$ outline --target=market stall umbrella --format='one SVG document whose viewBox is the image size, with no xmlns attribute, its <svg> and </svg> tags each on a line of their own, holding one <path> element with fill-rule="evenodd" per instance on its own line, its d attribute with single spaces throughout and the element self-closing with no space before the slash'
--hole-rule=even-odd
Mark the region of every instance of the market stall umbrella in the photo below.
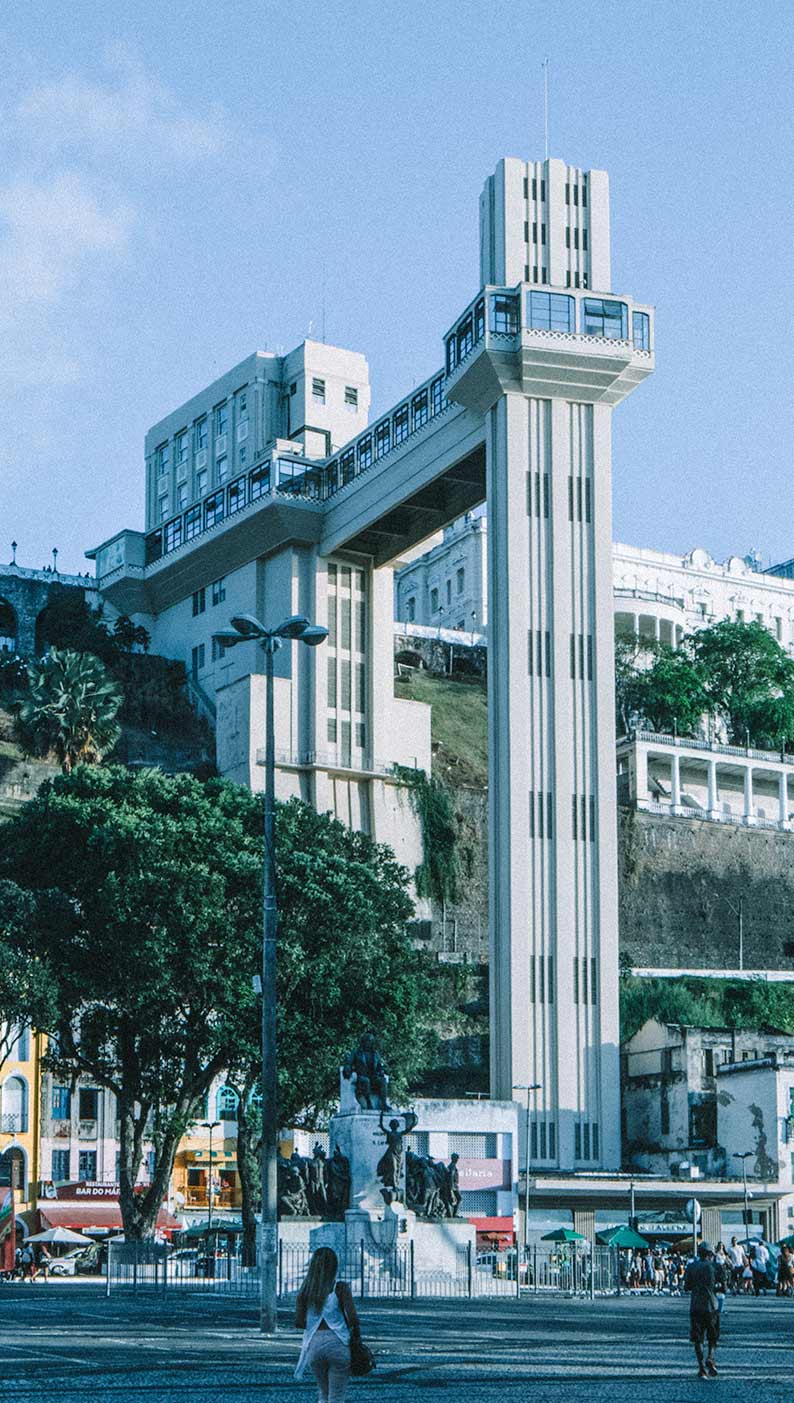
<svg viewBox="0 0 794 1403">
<path fill-rule="evenodd" d="M 28 1238 L 27 1241 L 33 1243 L 54 1243 L 78 1245 L 92 1245 L 92 1239 L 65 1227 L 59 1226 L 39 1233 Z"/>
<path fill-rule="evenodd" d="M 542 1236 L 541 1241 L 546 1241 L 558 1243 L 567 1243 L 582 1242 L 587 1240 L 585 1236 L 567 1227 L 560 1227 Z"/>
<path fill-rule="evenodd" d="M 222 1235 L 242 1234 L 243 1228 L 241 1224 L 231 1220 L 220 1219 L 213 1221 L 211 1225 L 206 1221 L 192 1225 L 183 1232 L 183 1236 L 195 1237 L 218 1233 Z"/>
<path fill-rule="evenodd" d="M 600 1244 L 620 1248 L 629 1248 L 648 1249 L 651 1245 L 645 1238 L 625 1223 L 604 1231 L 597 1234 L 597 1240 Z"/>
<path fill-rule="evenodd" d="M 794 1250 L 794 1234 L 790 1234 L 779 1241 L 777 1245 L 779 1247 L 787 1247 Z"/>
</svg>

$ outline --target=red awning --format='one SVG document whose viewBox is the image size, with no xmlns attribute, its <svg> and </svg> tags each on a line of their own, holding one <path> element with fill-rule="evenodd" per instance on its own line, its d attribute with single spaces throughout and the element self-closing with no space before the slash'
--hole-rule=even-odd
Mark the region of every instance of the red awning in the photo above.
<svg viewBox="0 0 794 1403">
<path fill-rule="evenodd" d="M 56 1201 L 39 1202 L 39 1211 L 43 1228 L 67 1227 L 80 1233 L 96 1229 L 100 1231 L 121 1230 L 123 1226 L 119 1201 L 106 1199 L 88 1202 Z M 181 1229 L 181 1222 L 165 1209 L 160 1209 L 157 1220 L 157 1228 L 169 1235 Z"/>
<path fill-rule="evenodd" d="M 469 1214 L 466 1219 L 475 1226 L 478 1232 L 513 1233 L 514 1229 L 514 1222 L 512 1217 L 484 1217 Z"/>
</svg>

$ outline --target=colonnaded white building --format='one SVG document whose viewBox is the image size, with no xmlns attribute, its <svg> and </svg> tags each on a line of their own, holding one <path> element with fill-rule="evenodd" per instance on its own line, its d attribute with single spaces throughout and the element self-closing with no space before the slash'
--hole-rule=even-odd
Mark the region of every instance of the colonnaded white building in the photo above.
<svg viewBox="0 0 794 1403">
<path fill-rule="evenodd" d="M 395 762 L 430 768 L 428 710 L 393 697 L 393 563 L 485 500 L 488 509 L 490 891 L 492 1096 L 522 1100 L 526 1083 L 540 1083 L 533 1100 L 532 1157 L 548 1172 L 619 1167 L 620 1149 L 611 510 L 611 410 L 653 370 L 653 311 L 611 291 L 608 178 L 605 172 L 511 158 L 500 161 L 480 200 L 480 289 L 445 335 L 442 367 L 369 427 L 367 366 L 361 355 L 308 341 L 285 358 L 256 353 L 157 424 L 147 436 L 147 517 L 145 531 L 121 531 L 94 551 L 100 589 L 111 604 L 145 621 L 157 651 L 185 659 L 216 718 L 221 772 L 255 787 L 261 784 L 262 660 L 253 642 L 224 655 L 211 638 L 233 613 L 256 612 L 269 627 L 298 611 L 329 628 L 328 646 L 312 651 L 293 644 L 278 654 L 277 737 L 280 793 L 297 793 L 391 843 L 405 861 L 417 860 L 417 829 L 403 791 L 390 772 Z"/>
<path fill-rule="evenodd" d="M 763 570 L 756 551 L 718 562 L 700 547 L 682 556 L 614 542 L 612 555 L 615 622 L 616 634 L 677 644 L 685 633 L 726 618 L 763 623 L 783 645 L 794 652 L 794 577 L 780 573 L 786 565 Z M 395 617 L 402 622 L 475 633 L 487 630 L 488 604 L 484 565 L 487 549 L 487 520 L 483 513 L 471 513 L 443 530 L 429 548 L 395 570 Z"/>
</svg>

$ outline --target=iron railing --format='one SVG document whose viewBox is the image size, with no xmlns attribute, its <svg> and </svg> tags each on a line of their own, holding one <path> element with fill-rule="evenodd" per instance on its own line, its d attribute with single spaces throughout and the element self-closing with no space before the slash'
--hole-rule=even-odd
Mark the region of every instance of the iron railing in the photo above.
<svg viewBox="0 0 794 1403">
<path fill-rule="evenodd" d="M 618 1254 L 614 1249 L 596 1246 L 587 1251 L 541 1244 L 520 1253 L 516 1251 L 478 1253 L 469 1245 L 446 1248 L 440 1261 L 430 1268 L 416 1252 L 414 1242 L 382 1250 L 372 1243 L 362 1243 L 341 1253 L 339 1273 L 360 1301 L 396 1299 L 514 1297 L 529 1294 L 593 1295 L 619 1292 Z M 107 1294 L 123 1292 L 167 1296 L 175 1291 L 257 1298 L 260 1280 L 258 1268 L 245 1266 L 238 1255 L 209 1254 L 201 1248 L 176 1250 L 156 1243 L 110 1243 L 107 1274 Z M 294 1300 L 307 1273 L 313 1250 L 309 1246 L 280 1242 L 278 1258 L 277 1288 L 280 1301 Z"/>
</svg>

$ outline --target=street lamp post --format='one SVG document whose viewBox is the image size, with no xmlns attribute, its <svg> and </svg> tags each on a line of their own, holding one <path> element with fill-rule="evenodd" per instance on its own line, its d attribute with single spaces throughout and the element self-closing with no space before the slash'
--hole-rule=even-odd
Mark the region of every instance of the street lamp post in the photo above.
<svg viewBox="0 0 794 1403">
<path fill-rule="evenodd" d="M 746 1160 L 751 1157 L 753 1152 L 748 1151 L 746 1152 L 734 1152 L 733 1157 L 739 1159 L 742 1164 L 743 1192 L 744 1204 L 744 1215 L 745 1241 L 749 1236 L 749 1197 L 748 1192 Z"/>
<path fill-rule="evenodd" d="M 526 1091 L 526 1113 L 525 1130 L 526 1134 L 525 1153 L 525 1192 L 523 1246 L 523 1253 L 525 1262 L 528 1258 L 528 1227 L 529 1193 L 530 1153 L 530 1093 L 541 1089 L 541 1084 L 516 1084 L 514 1089 Z"/>
<path fill-rule="evenodd" d="M 260 1328 L 262 1333 L 273 1334 L 277 1327 L 277 1175 L 278 1129 L 276 1055 L 276 964 L 277 908 L 275 855 L 275 747 L 273 691 L 274 655 L 284 642 L 296 641 L 315 647 L 327 638 L 328 630 L 299 615 L 290 617 L 273 629 L 268 629 L 253 615 L 246 614 L 231 618 L 231 629 L 218 632 L 213 637 L 226 648 L 247 642 L 256 642 L 264 649 L 266 668 L 264 844 L 263 864 L 262 1019 L 262 1108 L 261 1189 L 260 1298 Z"/>
<path fill-rule="evenodd" d="M 208 1153 L 209 1157 L 208 1180 L 208 1205 L 207 1234 L 209 1240 L 212 1230 L 213 1204 L 213 1154 L 212 1149 L 213 1131 L 221 1125 L 221 1121 L 215 1120 L 202 1123 L 202 1128 L 207 1129 L 209 1133 L 209 1149 Z"/>
</svg>

